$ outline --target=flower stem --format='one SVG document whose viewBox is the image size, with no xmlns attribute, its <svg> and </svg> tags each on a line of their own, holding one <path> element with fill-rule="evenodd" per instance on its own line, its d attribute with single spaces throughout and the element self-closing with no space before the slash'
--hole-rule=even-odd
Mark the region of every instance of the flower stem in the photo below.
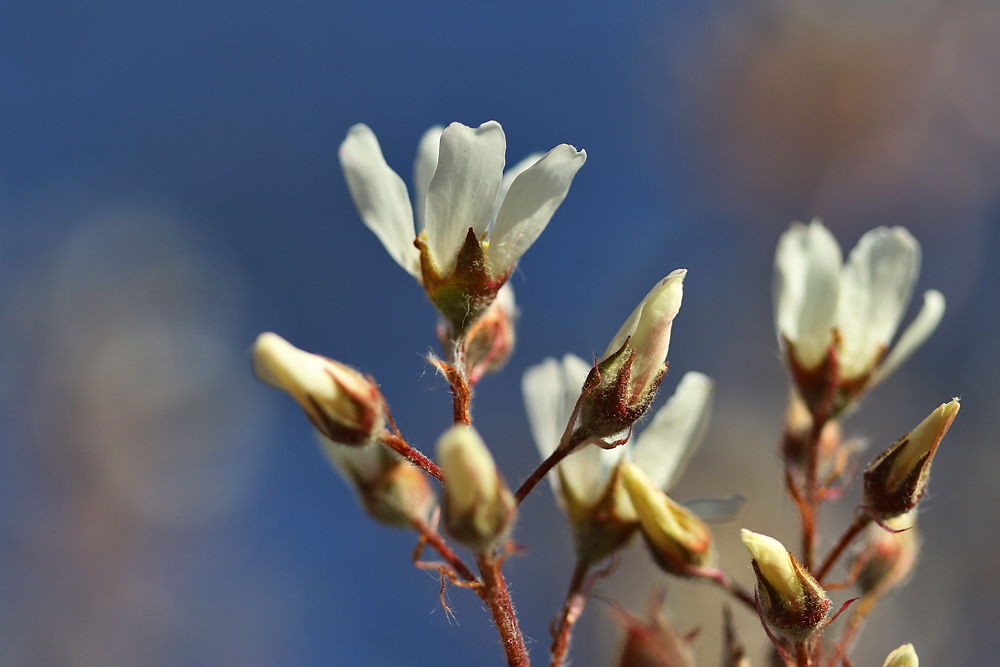
<svg viewBox="0 0 1000 667">
<path fill-rule="evenodd" d="M 504 578 L 500 570 L 498 561 L 492 553 L 478 553 L 476 559 L 482 578 L 486 602 L 491 612 L 505 651 L 508 667 L 529 667 L 529 660 L 523 637 L 520 631 Z"/>
<path fill-rule="evenodd" d="M 419 451 L 411 446 L 397 433 L 384 433 L 380 439 L 383 444 L 396 452 L 412 463 L 440 481 L 444 482 L 444 474 L 440 467 Z"/>
<path fill-rule="evenodd" d="M 454 552 L 448 545 L 440 534 L 424 521 L 419 519 L 413 519 L 412 524 L 426 542 L 438 552 L 441 556 L 455 571 L 458 575 L 468 582 L 472 583 L 477 582 L 477 578 L 471 570 Z"/>
<path fill-rule="evenodd" d="M 815 575 L 816 579 L 822 584 L 824 578 L 843 552 L 864 528 L 866 528 L 873 520 L 871 516 L 867 514 L 862 514 L 855 517 L 851 524 L 845 531 L 834 548 L 827 557 Z"/>
<path fill-rule="evenodd" d="M 551 469 L 572 452 L 575 448 L 571 447 L 567 448 L 560 447 L 550 454 L 529 476 L 521 485 L 515 493 L 515 498 L 519 505 L 524 499 L 545 476 Z"/>
<path fill-rule="evenodd" d="M 573 627 L 581 615 L 588 596 L 584 590 L 584 583 L 589 567 L 589 561 L 578 559 L 572 575 L 564 604 L 559 617 L 553 628 L 553 641 L 550 649 L 551 653 L 550 667 L 560 667 L 564 664 Z"/>
<path fill-rule="evenodd" d="M 693 577 L 702 578 L 715 584 L 730 594 L 749 608 L 753 612 L 757 613 L 757 606 L 755 601 L 753 595 L 733 580 L 722 571 L 716 568 L 705 568 L 691 567 L 686 573 Z"/>
</svg>

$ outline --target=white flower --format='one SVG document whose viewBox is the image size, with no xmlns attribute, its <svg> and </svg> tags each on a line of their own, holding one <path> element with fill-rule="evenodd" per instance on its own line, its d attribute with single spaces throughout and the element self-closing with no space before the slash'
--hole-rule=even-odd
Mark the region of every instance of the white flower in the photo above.
<svg viewBox="0 0 1000 667">
<path fill-rule="evenodd" d="M 703 439 L 709 419 L 713 388 L 712 381 L 705 375 L 689 371 L 681 380 L 674 394 L 658 411 L 646 427 L 627 446 L 610 450 L 595 446 L 582 446 L 558 464 L 558 475 L 549 475 L 559 500 L 567 507 L 592 507 L 607 493 L 612 474 L 624 458 L 637 465 L 657 488 L 666 491 L 672 486 Z M 558 447 L 591 366 L 575 355 L 566 354 L 561 362 L 550 358 L 527 370 L 522 381 L 522 389 L 533 437 L 543 460 Z M 618 508 L 620 519 L 634 519 L 634 511 L 623 493 Z"/>
<path fill-rule="evenodd" d="M 386 163 L 374 133 L 364 124 L 353 125 L 339 150 L 341 164 L 353 198 L 364 222 L 378 237 L 395 261 L 418 280 L 424 282 L 419 250 L 413 245 L 418 233 L 414 221 L 414 211 L 434 269 L 441 278 L 452 273 L 470 228 L 482 243 L 489 278 L 504 281 L 520 257 L 538 237 L 565 196 L 576 172 L 586 160 L 586 153 L 563 143 L 541 157 L 531 156 L 504 175 L 505 136 L 498 122 L 490 121 L 474 129 L 455 122 L 444 129 L 433 127 L 421 139 L 414 168 L 415 201 L 412 207 L 403 180 Z"/>
<path fill-rule="evenodd" d="M 780 238 L 775 259 L 774 301 L 776 330 L 782 345 L 787 340 L 797 363 L 807 370 L 817 369 L 824 361 L 831 343 L 835 343 L 840 379 L 846 381 L 862 378 L 871 373 L 867 386 L 872 386 L 886 376 L 914 352 L 934 330 L 942 317 L 945 305 L 944 297 L 936 290 L 925 291 L 923 308 L 886 357 L 882 359 L 896 333 L 910 301 L 920 262 L 920 246 L 906 229 L 879 227 L 864 234 L 843 264 L 840 247 L 835 238 L 817 219 L 808 225 L 796 223 Z"/>
</svg>

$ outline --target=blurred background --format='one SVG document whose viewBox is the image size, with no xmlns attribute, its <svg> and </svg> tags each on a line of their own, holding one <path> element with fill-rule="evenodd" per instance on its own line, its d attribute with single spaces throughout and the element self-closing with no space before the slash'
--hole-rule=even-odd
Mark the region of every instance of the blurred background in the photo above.
<svg viewBox="0 0 1000 667">
<path fill-rule="evenodd" d="M 458 3 L 184 0 L 176 2 L 9 0 L 0 5 L 0 631 L 0 663 L 7 665 L 500 665 L 503 656 L 479 599 L 460 589 L 449 593 L 457 621 L 439 608 L 437 580 L 409 565 L 414 535 L 371 525 L 317 449 L 309 426 L 292 400 L 252 380 L 248 350 L 258 331 L 275 330 L 298 346 L 354 365 L 376 376 L 406 437 L 428 451 L 451 418 L 449 395 L 422 358 L 435 347 L 433 309 L 358 218 L 340 172 L 335 150 L 351 124 L 364 121 L 376 131 L 388 161 L 408 182 L 418 138 L 433 123 L 501 121 L 508 137 L 508 162 L 567 141 L 590 155 L 561 209 L 512 277 L 521 312 L 518 347 L 505 372 L 483 382 L 473 405 L 476 422 L 513 486 L 538 463 L 518 392 L 523 369 L 549 355 L 599 353 L 641 296 L 674 267 L 689 268 L 684 309 L 675 327 L 665 392 L 689 369 L 717 379 L 717 408 L 707 440 L 675 494 L 679 498 L 740 493 L 749 499 L 739 519 L 716 527 L 724 567 L 746 585 L 753 578 L 737 536 L 741 525 L 795 543 L 797 513 L 782 496 L 776 447 L 787 388 L 772 327 L 770 288 L 774 243 L 791 221 L 822 217 L 848 250 L 869 227 L 905 224 L 922 243 L 925 255 L 917 294 L 933 286 L 946 294 L 949 309 L 939 330 L 902 370 L 873 392 L 845 426 L 877 452 L 953 395 L 965 406 L 939 455 L 921 519 L 926 544 L 913 582 L 874 613 L 855 655 L 856 665 L 879 665 L 890 650 L 911 640 L 927 664 L 979 665 L 995 660 L 1000 498 L 997 401 L 1000 223 L 1000 5 L 990 0 L 764 0 Z M 715 591 L 666 579 L 634 548 L 588 608 L 575 636 L 574 665 L 610 665 L 621 633 L 609 616 L 610 600 L 638 613 L 655 587 L 666 585 L 668 606 L 680 631 L 703 628 L 695 644 L 704 665 L 718 664 L 721 597 Z M 506 567 L 523 626 L 537 664 L 545 664 L 549 621 L 561 603 L 573 561 L 566 522 L 546 486 L 525 502 L 515 538 L 528 549 Z M 764 637 L 752 615 L 735 612 L 755 664 L 763 664 Z M 831 543 L 858 498 L 853 488 L 840 509 L 824 513 L 824 532 Z"/>
</svg>

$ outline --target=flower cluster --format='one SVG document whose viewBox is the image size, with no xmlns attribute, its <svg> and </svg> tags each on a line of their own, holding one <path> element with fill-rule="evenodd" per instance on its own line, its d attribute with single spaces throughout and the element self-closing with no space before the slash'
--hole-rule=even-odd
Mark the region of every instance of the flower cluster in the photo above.
<svg viewBox="0 0 1000 667">
<path fill-rule="evenodd" d="M 775 326 L 792 382 L 781 447 L 785 489 L 800 514 L 801 550 L 795 554 L 772 536 L 741 530 L 755 584 L 746 589 L 719 568 L 710 521 L 733 518 L 742 498 L 684 504 L 667 495 L 707 435 L 715 383 L 699 372 L 686 372 L 660 407 L 652 408 L 667 373 L 672 330 L 683 301 L 686 269 L 669 272 L 643 297 L 600 355 L 588 362 L 570 353 L 529 367 L 521 378 L 524 404 L 541 463 L 513 493 L 484 438 L 472 424 L 472 393 L 480 379 L 504 366 L 515 344 L 516 305 L 508 279 L 519 259 L 548 224 L 587 156 L 566 143 L 527 158 L 505 172 L 505 133 L 492 120 L 474 128 L 457 123 L 428 130 L 418 144 L 412 203 L 404 181 L 386 163 L 375 135 L 365 124 L 352 127 L 339 150 L 347 184 L 361 217 L 397 262 L 421 284 L 441 317 L 437 332 L 443 357 L 427 356 L 451 389 L 451 421 L 440 430 L 433 461 L 404 439 L 374 378 L 344 364 L 297 348 L 272 332 L 259 335 L 252 352 L 257 378 L 291 395 L 318 433 L 322 450 L 354 490 L 363 509 L 377 522 L 418 532 L 413 564 L 439 574 L 442 605 L 449 582 L 475 591 L 492 615 L 509 666 L 529 667 L 529 656 L 502 570 L 505 559 L 518 551 L 510 538 L 524 500 L 546 475 L 570 523 L 577 558 L 563 607 L 552 624 L 551 667 L 564 665 L 572 631 L 595 582 L 608 573 L 599 567 L 640 534 L 653 562 L 669 575 L 710 583 L 758 618 L 780 661 L 791 667 L 844 662 L 873 606 L 912 575 L 921 543 L 915 528 L 917 506 L 927 488 L 931 464 L 960 407 L 957 398 L 944 404 L 863 468 L 863 503 L 825 558 L 818 557 L 817 517 L 823 504 L 837 499 L 856 466 L 859 447 L 843 437 L 842 421 L 852 403 L 912 354 L 936 327 L 944 312 L 944 296 L 930 289 L 916 318 L 893 345 L 919 271 L 920 247 L 906 229 L 880 227 L 865 234 L 844 263 L 838 242 L 822 223 L 796 224 L 780 237 L 775 260 Z M 690 637 L 675 632 L 657 605 L 648 624 L 616 608 L 627 635 L 619 667 L 695 665 Z M 727 610 L 723 665 L 749 664 Z M 918 667 L 916 652 L 909 643 L 889 653 L 884 667 Z M 835 613 L 830 591 L 856 584 L 861 592 Z M 855 602 L 840 638 L 824 639 L 828 625 Z M 449 540 L 472 553 L 475 570 L 449 545 Z M 847 581 L 835 586 L 830 573 L 847 565 Z M 441 561 L 423 561 L 422 552 L 435 549 Z"/>
</svg>

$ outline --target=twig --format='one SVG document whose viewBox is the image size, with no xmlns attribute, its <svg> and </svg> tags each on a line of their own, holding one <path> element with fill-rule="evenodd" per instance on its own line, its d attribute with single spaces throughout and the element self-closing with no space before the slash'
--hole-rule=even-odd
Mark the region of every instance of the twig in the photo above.
<svg viewBox="0 0 1000 667">
<path fill-rule="evenodd" d="M 440 467 L 419 451 L 408 444 L 397 431 L 396 433 L 384 433 L 380 439 L 381 443 L 388 447 L 402 456 L 412 463 L 443 483 L 444 479 L 444 474 Z"/>
<path fill-rule="evenodd" d="M 480 553 L 475 556 L 482 578 L 485 595 L 484 599 L 490 610 L 505 650 L 508 667 L 529 667 L 529 660 L 523 637 L 520 631 L 504 578 L 499 568 L 497 560 L 491 553 Z"/>
</svg>

